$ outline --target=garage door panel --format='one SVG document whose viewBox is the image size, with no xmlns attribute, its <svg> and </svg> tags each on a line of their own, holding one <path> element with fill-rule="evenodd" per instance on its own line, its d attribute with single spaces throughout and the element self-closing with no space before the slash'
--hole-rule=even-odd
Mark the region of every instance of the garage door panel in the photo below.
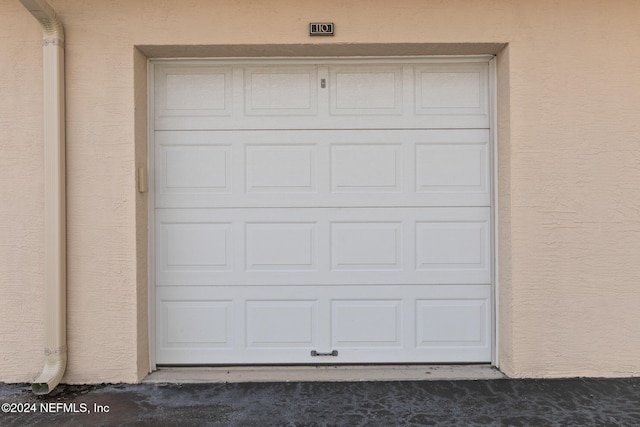
<svg viewBox="0 0 640 427">
<path fill-rule="evenodd" d="M 331 305 L 331 327 L 334 332 L 332 336 L 332 348 L 362 348 L 393 347 L 401 349 L 403 345 L 403 300 L 395 300 L 367 299 L 369 300 L 332 300 Z"/>
<path fill-rule="evenodd" d="M 204 298 L 199 298 L 194 300 L 161 301 L 157 308 L 161 314 L 158 319 L 162 322 L 159 329 L 164 332 L 159 336 L 162 347 L 169 348 L 232 348 L 232 300 L 208 300 Z"/>
<path fill-rule="evenodd" d="M 468 58 L 467 62 L 436 64 L 418 60 L 386 65 L 343 60 L 338 63 L 328 60 L 314 60 L 311 64 L 255 66 L 249 64 L 197 61 L 155 65 L 155 130 L 192 129 L 399 129 L 426 128 L 489 128 L 488 65 L 485 60 Z"/>
<path fill-rule="evenodd" d="M 426 348 L 434 346 L 438 347 L 445 346 L 455 347 L 476 346 L 486 346 L 490 338 L 487 327 L 490 321 L 490 316 L 487 299 L 476 299 L 467 298 L 463 299 L 450 299 L 420 300 L 416 301 L 417 346 Z"/>
<path fill-rule="evenodd" d="M 317 223 L 283 222 L 266 222 L 258 223 L 253 222 L 245 224 L 246 234 L 246 272 L 285 272 L 302 270 L 309 271 L 318 271 L 318 258 L 317 253 L 318 241 Z"/>
<path fill-rule="evenodd" d="M 331 152 L 331 192 L 336 193 L 385 193 L 390 192 L 401 193 L 403 183 L 403 147 L 399 144 L 332 144 L 330 148 Z"/>
<path fill-rule="evenodd" d="M 388 66 L 368 67 L 363 71 L 363 67 L 348 67 L 330 66 L 329 71 L 329 81 L 331 90 L 330 103 L 330 111 L 332 115 L 402 115 L 404 108 L 409 102 L 403 102 L 403 66 Z"/>
<path fill-rule="evenodd" d="M 163 267 L 168 270 L 199 269 L 205 270 L 232 271 L 232 228 L 231 223 L 214 223 L 175 223 L 163 225 L 161 239 L 166 249 L 161 260 Z"/>
<path fill-rule="evenodd" d="M 233 286 L 197 287 L 162 287 L 157 290 L 157 307 L 180 307 L 184 309 L 177 322 L 169 321 L 159 310 L 156 337 L 158 345 L 157 362 L 161 364 L 284 363 L 401 363 L 486 362 L 491 358 L 490 336 L 491 286 L 446 285 L 410 286 L 359 286 L 268 287 L 248 286 L 239 291 Z M 214 307 L 215 314 L 200 314 L 198 307 Z M 310 352 L 329 353 L 335 350 L 339 356 L 312 356 Z M 208 327 L 221 329 L 208 332 Z M 178 328 L 188 332 L 183 335 Z"/>
<path fill-rule="evenodd" d="M 484 144 L 480 145 L 462 144 L 416 144 L 416 192 L 446 192 L 457 193 L 488 192 L 488 185 L 489 179 L 487 171 L 489 162 L 488 146 Z"/>
<path fill-rule="evenodd" d="M 438 270 L 487 270 L 489 261 L 489 224 L 485 221 L 471 221 L 452 222 L 447 221 L 427 222 L 417 222 L 416 227 L 416 260 L 417 270 L 426 271 L 433 269 Z"/>
<path fill-rule="evenodd" d="M 406 284 L 486 284 L 491 282 L 490 253 L 490 208 L 406 208 L 348 209 L 344 208 L 248 209 L 196 209 L 188 210 L 168 209 L 157 212 L 158 259 L 157 286 L 230 284 L 273 285 L 350 284 L 356 285 L 401 283 Z"/>
<path fill-rule="evenodd" d="M 333 272 L 344 271 L 357 271 L 376 270 L 399 271 L 403 270 L 403 231 L 401 222 L 363 222 L 331 222 L 331 267 Z"/>
<path fill-rule="evenodd" d="M 246 68 L 244 73 L 245 87 L 245 112 L 247 116 L 259 115 L 264 116 L 275 116 L 316 115 L 318 108 L 318 82 L 316 65 L 305 67 L 289 67 L 285 69 L 263 68 L 256 68 L 250 67 Z"/>
<path fill-rule="evenodd" d="M 244 170 L 246 171 L 246 194 L 263 192 L 276 193 L 296 193 L 303 192 L 318 193 L 317 182 L 318 149 L 317 145 L 301 144 L 284 144 L 282 145 L 247 145 L 246 150 Z"/>
<path fill-rule="evenodd" d="M 246 345 L 248 349 L 268 348 L 273 349 L 311 348 L 317 346 L 318 313 L 317 300 L 298 300 L 260 301 L 252 300 L 246 302 Z"/>
<path fill-rule="evenodd" d="M 431 115 L 435 114 L 452 115 L 471 115 L 484 116 L 488 115 L 488 64 L 423 64 L 415 66 L 416 80 L 416 112 L 420 115 Z"/>
<path fill-rule="evenodd" d="M 155 75 L 156 89 L 155 95 L 156 103 L 156 121 L 161 122 L 169 118 L 182 118 L 232 116 L 232 93 L 233 89 L 232 68 L 228 66 L 217 66 L 202 64 L 175 64 L 171 65 L 166 64 L 161 67 L 157 67 Z"/>
<path fill-rule="evenodd" d="M 173 146 L 165 145 L 160 147 L 158 167 L 163 171 L 161 186 L 165 191 L 180 193 L 184 192 L 217 193 L 229 193 L 231 189 L 231 145 L 179 145 Z"/>
<path fill-rule="evenodd" d="M 485 130 L 425 131 L 336 131 L 156 132 L 156 150 L 159 161 L 156 166 L 157 198 L 157 208 L 257 207 L 264 206 L 292 207 L 421 206 L 490 206 L 489 132 Z"/>
</svg>

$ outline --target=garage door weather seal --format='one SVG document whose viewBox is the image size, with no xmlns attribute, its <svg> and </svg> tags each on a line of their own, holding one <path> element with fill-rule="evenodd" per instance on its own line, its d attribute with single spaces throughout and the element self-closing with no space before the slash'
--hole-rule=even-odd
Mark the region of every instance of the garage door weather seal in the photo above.
<svg viewBox="0 0 640 427">
<path fill-rule="evenodd" d="M 39 21 L 43 30 L 44 118 L 44 144 L 45 244 L 45 286 L 46 290 L 45 329 L 45 364 L 41 374 L 32 385 L 33 392 L 38 395 L 50 393 L 59 383 L 65 372 L 67 361 L 66 328 L 66 241 L 65 176 L 65 109 L 64 86 L 64 32 L 62 24 L 54 10 L 43 0 L 20 0 L 24 7 Z"/>
</svg>

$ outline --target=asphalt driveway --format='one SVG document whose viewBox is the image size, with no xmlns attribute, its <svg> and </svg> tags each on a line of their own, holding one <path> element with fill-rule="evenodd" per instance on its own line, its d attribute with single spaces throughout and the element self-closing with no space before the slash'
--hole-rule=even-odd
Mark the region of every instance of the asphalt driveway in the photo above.
<svg viewBox="0 0 640 427">
<path fill-rule="evenodd" d="M 427 381 L 247 383 L 225 384 L 165 384 L 60 386 L 49 396 L 34 396 L 27 384 L 0 384 L 0 426 L 76 426 L 80 425 L 177 426 L 430 426 L 640 426 L 640 378 L 626 379 L 581 379 L 525 380 Z"/>
</svg>

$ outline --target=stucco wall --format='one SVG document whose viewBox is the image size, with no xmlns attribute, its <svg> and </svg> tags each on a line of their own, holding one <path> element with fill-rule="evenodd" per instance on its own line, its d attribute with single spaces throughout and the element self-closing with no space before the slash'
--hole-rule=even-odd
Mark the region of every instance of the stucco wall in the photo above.
<svg viewBox="0 0 640 427">
<path fill-rule="evenodd" d="M 511 376 L 640 376 L 640 292 L 637 285 L 640 274 L 640 62 L 640 3 L 634 0 L 501 1 L 497 0 L 302 1 L 294 0 L 216 2 L 201 0 L 161 1 L 112 1 L 50 0 L 66 26 L 67 101 L 69 366 L 64 382 L 135 382 L 145 375 L 147 363 L 146 236 L 147 197 L 136 192 L 136 167 L 145 163 L 145 55 L 279 54 L 308 52 L 360 54 L 368 52 L 417 53 L 463 53 L 480 52 L 507 43 L 498 60 L 500 309 L 500 367 Z M 42 367 L 43 276 L 42 71 L 39 25 L 17 0 L 0 1 L 0 382 L 32 381 Z M 337 25 L 335 38 L 309 38 L 307 24 L 312 21 L 332 21 Z M 279 47 L 317 43 L 316 49 Z M 153 46 L 205 46 L 194 49 L 157 47 Z M 400 44 L 407 49 L 384 49 L 390 43 Z"/>
</svg>

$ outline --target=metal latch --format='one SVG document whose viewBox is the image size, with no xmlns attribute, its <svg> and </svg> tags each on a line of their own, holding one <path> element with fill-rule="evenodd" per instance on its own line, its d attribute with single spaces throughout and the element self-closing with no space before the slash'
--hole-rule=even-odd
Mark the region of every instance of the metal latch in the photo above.
<svg viewBox="0 0 640 427">
<path fill-rule="evenodd" d="M 311 355 L 312 357 L 325 356 L 331 356 L 335 357 L 338 356 L 338 351 L 336 350 L 331 351 L 333 352 L 327 353 L 323 353 L 313 350 L 311 351 Z"/>
</svg>

